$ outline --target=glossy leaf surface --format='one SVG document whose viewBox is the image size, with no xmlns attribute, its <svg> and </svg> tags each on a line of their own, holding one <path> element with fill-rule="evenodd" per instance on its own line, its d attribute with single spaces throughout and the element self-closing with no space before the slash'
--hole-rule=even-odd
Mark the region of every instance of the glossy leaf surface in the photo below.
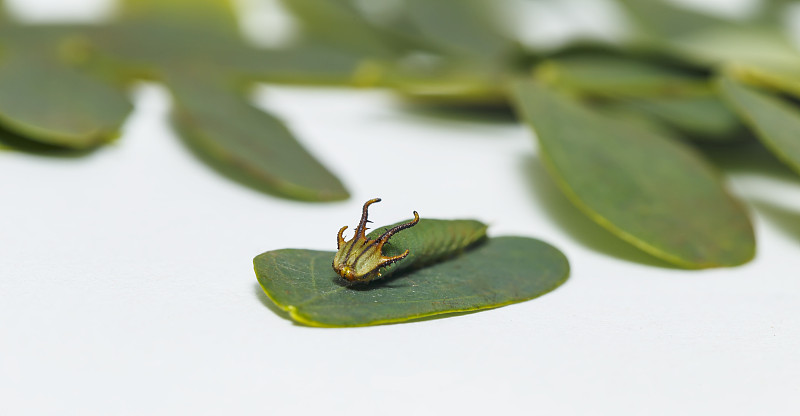
<svg viewBox="0 0 800 416">
<path fill-rule="evenodd" d="M 566 195 L 581 209 L 595 221 L 623 239 L 656 257 L 686 268 L 701 268 L 739 265 L 753 258 L 755 246 L 753 231 L 744 208 L 725 191 L 715 171 L 691 148 L 657 131 L 644 129 L 637 125 L 602 116 L 575 102 L 535 83 L 525 81 L 515 85 L 516 102 L 520 116 L 531 124 L 539 140 L 541 156 Z"/>
<path fill-rule="evenodd" d="M 778 97 L 741 84 L 729 78 L 721 78 L 719 84 L 720 90 L 736 111 L 764 144 L 769 149 L 781 160 L 800 174 L 800 108 Z"/>
<path fill-rule="evenodd" d="M 455 258 L 388 278 L 375 281 L 365 287 L 353 288 L 343 286 L 330 266 L 334 252 L 289 249 L 267 252 L 253 259 L 258 280 L 268 297 L 295 320 L 306 325 L 335 327 L 364 326 L 399 322 L 441 314 L 472 311 L 502 306 L 535 298 L 555 289 L 567 279 L 569 272 L 568 261 L 561 252 L 542 241 L 521 237 L 501 237 L 490 239 Z"/>
</svg>

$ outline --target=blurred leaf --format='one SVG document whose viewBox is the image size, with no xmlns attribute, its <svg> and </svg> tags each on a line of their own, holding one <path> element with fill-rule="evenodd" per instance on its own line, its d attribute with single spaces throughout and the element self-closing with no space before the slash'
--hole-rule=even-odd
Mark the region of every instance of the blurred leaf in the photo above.
<svg viewBox="0 0 800 416">
<path fill-rule="evenodd" d="M 45 143 L 77 149 L 90 148 L 118 136 L 120 127 L 132 108 L 123 90 L 101 76 L 83 68 L 87 59 L 87 41 L 83 34 L 86 28 L 76 27 L 42 26 L 22 26 L 5 24 L 0 27 L 0 46 L 2 53 L 0 60 L 0 120 L 5 127 L 32 139 Z"/>
<path fill-rule="evenodd" d="M 726 74 L 745 83 L 782 91 L 800 98 L 800 70 L 792 70 L 776 68 L 770 68 L 747 65 L 729 65 L 723 70 Z"/>
<path fill-rule="evenodd" d="M 285 0 L 284 4 L 292 11 L 303 25 L 303 39 L 294 47 L 301 47 L 309 43 L 324 46 L 340 54 L 360 57 L 357 68 L 349 78 L 354 84 L 362 86 L 387 86 L 411 100 L 428 104 L 485 105 L 506 105 L 507 99 L 503 86 L 510 76 L 519 47 L 493 30 L 487 16 L 492 8 L 489 3 L 471 0 L 404 1 L 399 3 L 381 22 L 374 22 L 356 2 L 349 0 L 338 0 L 323 2 L 312 0 Z M 436 21 L 445 14 L 445 21 Z"/>
<path fill-rule="evenodd" d="M 651 118 L 695 139 L 720 141 L 735 140 L 741 127 L 737 117 L 719 99 L 710 84 L 708 74 L 693 68 L 680 67 L 681 62 L 674 61 L 667 63 L 661 62 L 665 57 L 623 56 L 617 51 L 594 51 L 587 53 L 576 53 L 548 60 L 538 66 L 535 71 L 537 79 L 547 84 L 580 96 L 605 98 L 597 106 L 609 105 L 623 112 L 633 112 Z"/>
<path fill-rule="evenodd" d="M 193 150 L 223 173 L 260 190 L 286 197 L 311 201 L 328 201 L 345 199 L 349 196 L 342 183 L 305 150 L 281 121 L 253 107 L 244 97 L 241 86 L 249 80 L 274 77 L 284 79 L 306 75 L 318 80 L 344 77 L 354 64 L 349 59 L 329 54 L 319 55 L 309 50 L 265 51 L 248 46 L 240 37 L 230 2 L 210 0 L 191 2 L 187 0 L 157 1 L 125 1 L 120 22 L 95 34 L 96 43 L 105 56 L 133 77 L 148 77 L 163 82 L 173 92 L 177 106 L 175 119 L 180 132 Z M 333 58 L 333 63 L 321 65 L 320 58 Z"/>
<path fill-rule="evenodd" d="M 800 108 L 785 101 L 776 96 L 767 94 L 741 84 L 729 78 L 722 77 L 719 81 L 719 86 L 722 93 L 731 105 L 769 150 L 796 172 L 800 173 Z"/>
<path fill-rule="evenodd" d="M 313 43 L 324 44 L 336 49 L 356 52 L 363 55 L 365 59 L 393 59 L 398 57 L 402 48 L 391 40 L 386 38 L 385 34 L 365 18 L 350 0 L 283 0 L 283 4 L 299 21 L 302 27 L 304 37 Z"/>
<path fill-rule="evenodd" d="M 145 77 L 162 81 L 169 68 L 197 65 L 207 72 L 215 71 L 221 77 L 231 80 L 254 80 L 315 83 L 349 83 L 355 76 L 363 56 L 329 48 L 323 43 L 306 43 L 282 49 L 260 49 L 247 44 L 239 34 L 230 1 L 204 0 L 196 3 L 185 0 L 155 1 L 138 1 L 128 0 L 124 5 L 120 20 L 96 32 L 92 39 L 100 51 L 130 77 Z"/>
<path fill-rule="evenodd" d="M 647 37 L 653 40 L 674 38 L 680 36 L 689 35 L 706 30 L 711 27 L 717 27 L 729 24 L 726 20 L 709 15 L 694 12 L 669 1 L 657 0 L 620 0 L 618 1 L 631 16 L 638 25 L 639 31 L 638 35 Z"/>
<path fill-rule="evenodd" d="M 783 28 L 775 22 L 754 18 L 749 21 L 733 21 L 698 13 L 663 0 L 622 0 L 621 2 L 639 25 L 640 33 L 646 43 L 671 51 L 693 61 L 707 65 L 714 65 L 734 63 L 796 70 L 800 69 L 800 56 Z"/>
<path fill-rule="evenodd" d="M 439 74 L 429 72 L 429 77 L 403 78 L 391 85 L 406 98 L 426 104 L 483 107 L 507 107 L 507 93 L 506 86 L 509 80 L 528 69 L 519 63 L 524 53 L 519 44 L 501 33 L 497 16 L 499 3 L 479 0 L 407 0 L 404 12 L 408 27 L 426 44 L 430 46 L 429 52 L 437 55 L 441 61 L 437 67 Z"/>
<path fill-rule="evenodd" d="M 521 117 L 531 124 L 539 140 L 541 156 L 566 195 L 592 219 L 619 237 L 652 255 L 682 267 L 697 268 L 741 265 L 753 257 L 755 249 L 753 230 L 743 207 L 724 190 L 715 171 L 691 148 L 656 131 L 643 130 L 638 124 L 627 124 L 600 115 L 533 82 L 521 82 L 515 85 L 516 104 Z"/>
<path fill-rule="evenodd" d="M 498 61 L 509 60 L 509 55 L 517 48 L 509 39 L 501 35 L 496 28 L 497 22 L 493 20 L 493 2 L 478 0 L 407 0 L 408 15 L 411 21 L 421 34 L 431 43 L 439 46 L 455 55 L 463 56 L 482 65 L 495 65 Z"/>
<path fill-rule="evenodd" d="M 714 65 L 729 63 L 745 64 L 772 69 L 796 71 L 800 69 L 800 55 L 784 32 L 775 27 L 761 27 L 733 26 L 714 29 L 688 36 L 677 38 L 672 42 L 673 47 L 686 56 L 696 61 Z"/>
<path fill-rule="evenodd" d="M 536 69 L 536 78 L 546 83 L 584 95 L 596 95 L 613 97 L 668 96 L 681 96 L 710 90 L 707 80 L 702 76 L 655 62 L 649 62 L 629 57 L 616 56 L 609 54 L 582 54 L 552 59 L 540 64 Z"/>
<path fill-rule="evenodd" d="M 665 96 L 661 97 L 647 97 L 625 100 L 626 104 L 636 109 L 652 116 L 681 133 L 698 140 L 723 141 L 732 141 L 738 139 L 742 126 L 737 116 L 723 104 L 716 94 L 699 94 L 680 97 Z"/>
<path fill-rule="evenodd" d="M 331 266 L 334 252 L 287 249 L 263 253 L 254 259 L 255 270 L 259 282 L 267 295 L 282 309 L 288 312 L 293 319 L 305 325 L 335 327 L 366 326 L 406 321 L 441 314 L 473 311 L 498 307 L 535 298 L 553 290 L 565 281 L 569 273 L 569 262 L 559 250 L 541 241 L 522 237 L 500 237 L 491 239 L 455 258 L 420 269 L 376 281 L 364 287 L 353 288 L 342 286 Z"/>
<path fill-rule="evenodd" d="M 312 84 L 337 85 L 369 85 L 373 83 L 373 76 L 370 72 L 369 62 L 364 63 L 363 56 L 345 51 L 327 47 L 323 44 L 317 44 L 308 42 L 277 50 L 260 50 L 243 59 L 236 59 L 235 71 L 241 79 L 307 85 Z"/>
<path fill-rule="evenodd" d="M 157 1 L 153 0 L 129 0 L 124 2 L 118 21 L 98 31 L 92 39 L 102 53 L 119 63 L 122 70 L 133 71 L 132 75 L 160 79 L 166 69 L 175 66 L 187 67 L 195 64 L 229 75 L 241 61 L 253 60 L 257 50 L 245 44 L 237 29 L 232 9 L 227 0 L 203 0 L 195 3 L 184 0 Z"/>
<path fill-rule="evenodd" d="M 167 84 L 173 93 L 177 104 L 176 119 L 180 131 L 193 147 L 205 157 L 218 161 L 269 186 L 269 190 L 291 198 L 313 201 L 329 201 L 347 199 L 349 195 L 339 180 L 317 161 L 297 142 L 292 134 L 280 120 L 255 108 L 239 93 L 232 87 L 210 75 L 200 76 L 193 72 L 197 68 L 187 68 L 166 78 Z"/>
<path fill-rule="evenodd" d="M 449 72 L 436 76 L 422 77 L 405 77 L 389 78 L 386 83 L 405 100 L 414 104 L 436 107 L 435 106 L 465 108 L 491 109 L 508 107 L 508 96 L 506 86 L 510 79 L 505 77 L 510 74 L 497 74 L 483 73 L 465 68 L 451 67 Z"/>
<path fill-rule="evenodd" d="M 163 26 L 197 28 L 202 27 L 205 31 L 227 36 L 233 38 L 238 37 L 238 25 L 235 14 L 233 0 L 122 0 L 121 5 L 121 14 L 124 20 L 155 22 Z M 142 33 L 143 36 L 153 36 L 148 33 Z"/>
</svg>

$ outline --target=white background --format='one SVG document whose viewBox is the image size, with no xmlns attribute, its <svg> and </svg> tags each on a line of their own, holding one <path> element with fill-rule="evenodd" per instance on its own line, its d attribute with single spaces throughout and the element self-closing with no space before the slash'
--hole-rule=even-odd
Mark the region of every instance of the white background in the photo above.
<svg viewBox="0 0 800 416">
<path fill-rule="evenodd" d="M 305 145 L 347 184 L 354 197 L 343 203 L 309 204 L 269 197 L 226 179 L 196 159 L 168 127 L 169 95 L 157 84 L 141 84 L 131 92 L 137 106 L 119 141 L 82 157 L 45 157 L 10 151 L 0 152 L 0 378 L 0 415 L 184 414 L 504 414 L 509 412 L 543 414 L 800 414 L 800 207 L 799 179 L 760 152 L 725 152 L 730 189 L 750 203 L 759 243 L 758 256 L 751 264 L 732 269 L 685 271 L 665 267 L 597 228 L 565 201 L 541 167 L 531 132 L 507 119 L 483 121 L 413 112 L 382 91 L 304 89 L 264 86 L 256 90 L 257 103 L 283 117 Z M 423 217 L 476 218 L 491 224 L 491 235 L 519 234 L 544 239 L 567 253 L 574 271 L 565 285 L 539 299 L 490 311 L 413 323 L 353 329 L 320 329 L 298 326 L 276 314 L 256 283 L 251 260 L 262 251 L 291 247 L 332 250 L 339 226 L 356 224 L 362 202 L 377 195 L 385 200 L 372 209 L 375 224 L 395 222 L 418 210 Z M 30 19 L 95 17 L 109 11 L 106 1 L 16 1 L 14 10 Z M 364 174 L 363 166 L 380 166 L 383 174 Z"/>
</svg>

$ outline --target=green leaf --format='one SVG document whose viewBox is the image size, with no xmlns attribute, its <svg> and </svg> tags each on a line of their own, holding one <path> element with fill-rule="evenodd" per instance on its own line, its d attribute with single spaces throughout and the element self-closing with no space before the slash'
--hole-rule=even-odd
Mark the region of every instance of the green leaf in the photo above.
<svg viewBox="0 0 800 416">
<path fill-rule="evenodd" d="M 612 97 L 671 96 L 680 96 L 705 92 L 710 89 L 704 76 L 658 63 L 627 57 L 608 54 L 582 54 L 547 60 L 536 68 L 536 77 L 545 83 L 583 95 L 592 95 Z"/>
<path fill-rule="evenodd" d="M 744 208 L 727 193 L 720 182 L 717 172 L 691 148 L 661 133 L 600 115 L 533 82 L 524 81 L 515 85 L 515 98 L 520 116 L 532 126 L 539 140 L 541 156 L 564 192 L 576 205 L 599 224 L 626 241 L 654 256 L 685 268 L 701 268 L 738 265 L 747 262 L 754 256 L 755 246 L 753 231 Z"/>
<path fill-rule="evenodd" d="M 244 97 L 229 86 L 211 76 L 196 76 L 189 69 L 167 76 L 167 84 L 173 93 L 177 106 L 176 121 L 182 134 L 202 156 L 219 162 L 241 174 L 268 185 L 268 190 L 290 198 L 313 201 L 330 201 L 346 199 L 350 196 L 339 180 L 307 152 L 295 139 L 292 134 L 280 120 L 253 107 Z"/>
<path fill-rule="evenodd" d="M 263 191 L 285 197 L 310 201 L 330 201 L 346 199 L 349 195 L 339 180 L 298 143 L 292 134 L 280 120 L 253 107 L 244 97 L 242 85 L 253 79 L 277 77 L 283 79 L 310 74 L 318 80 L 341 77 L 344 71 L 352 71 L 353 61 L 328 54 L 316 58 L 307 51 L 264 51 L 248 46 L 239 36 L 230 1 L 204 0 L 196 3 L 185 0 L 141 1 L 125 1 L 121 21 L 104 31 L 99 31 L 95 39 L 103 53 L 133 77 L 149 77 L 165 83 L 174 95 L 176 104 L 175 119 L 179 131 L 190 146 L 202 159 L 230 177 Z M 323 64 L 319 59 L 332 58 L 334 68 L 330 72 L 331 63 Z"/>
<path fill-rule="evenodd" d="M 679 132 L 687 135 L 693 139 L 715 141 L 730 141 L 738 139 L 742 126 L 738 118 L 719 98 L 716 94 L 700 94 L 680 97 L 645 97 L 623 101 L 626 105 L 643 112 L 659 120 Z"/>
<path fill-rule="evenodd" d="M 565 281 L 569 273 L 568 261 L 560 251 L 542 241 L 521 237 L 500 237 L 491 239 L 455 258 L 420 269 L 376 281 L 364 287 L 347 287 L 342 285 L 331 266 L 334 252 L 289 249 L 266 252 L 256 257 L 254 262 L 257 278 L 268 297 L 295 320 L 305 325 L 335 327 L 366 326 L 406 321 L 441 314 L 473 311 L 498 307 L 535 298 L 553 290 Z"/>
<path fill-rule="evenodd" d="M 354 80 L 364 56 L 332 48 L 324 42 L 308 42 L 281 49 L 259 49 L 247 44 L 239 34 L 230 1 L 205 0 L 196 3 L 183 0 L 151 1 L 125 1 L 119 21 L 96 32 L 92 39 L 101 52 L 130 76 L 136 78 L 145 77 L 163 81 L 169 69 L 199 66 L 206 72 L 215 71 L 219 77 L 243 81 L 259 80 L 270 81 L 344 84 Z"/>
<path fill-rule="evenodd" d="M 745 65 L 737 64 L 735 65 L 729 65 L 724 68 L 724 73 L 744 83 L 782 91 L 800 98 L 800 69 L 796 68 L 793 69 L 769 67 L 753 65 Z"/>
<path fill-rule="evenodd" d="M 176 66 L 200 65 L 204 68 L 212 67 L 226 74 L 242 60 L 253 59 L 256 50 L 245 44 L 238 31 L 230 2 L 223 0 L 205 0 L 194 2 L 183 0 L 129 0 L 123 2 L 120 17 L 116 22 L 95 32 L 92 40 L 102 54 L 119 64 L 120 69 L 131 72 L 134 77 L 144 76 L 159 79 L 164 75 L 164 69 Z"/>
<path fill-rule="evenodd" d="M 386 59 L 397 57 L 401 50 L 397 44 L 386 38 L 385 33 L 366 20 L 350 0 L 328 0 L 324 1 L 310 0 L 282 0 L 285 7 L 292 12 L 302 26 L 304 38 L 314 42 L 327 44 L 336 49 L 353 51 L 364 54 L 364 57 Z"/>
<path fill-rule="evenodd" d="M 721 102 L 709 81 L 708 74 L 695 68 L 683 68 L 681 62 L 663 62 L 667 57 L 646 57 L 619 55 L 616 51 L 592 52 L 574 54 L 546 61 L 536 68 L 536 78 L 547 84 L 587 98 L 603 98 L 611 101 L 600 102 L 599 105 L 610 105 L 618 110 L 640 113 L 695 139 L 723 141 L 735 139 L 741 127 L 737 117 Z"/>
<path fill-rule="evenodd" d="M 238 35 L 237 23 L 234 8 L 233 0 L 123 0 L 121 4 L 121 14 L 124 20 L 137 20 L 153 22 L 159 22 L 164 25 L 176 27 L 182 26 L 195 28 L 202 27 L 207 31 L 221 33 L 234 37 Z M 150 34 L 142 33 L 143 36 L 151 36 Z"/>
<path fill-rule="evenodd" d="M 493 2 L 478 0 L 407 0 L 407 10 L 410 21 L 423 37 L 432 44 L 439 46 L 450 52 L 454 55 L 466 57 L 483 65 L 491 65 L 502 59 L 507 59 L 512 52 L 516 50 L 516 46 L 507 38 L 500 34 L 496 27 L 498 23 L 492 18 L 495 11 Z"/>
<path fill-rule="evenodd" d="M 751 21 L 737 21 L 727 20 L 695 12 L 663 0 L 623 0 L 619 2 L 627 9 L 639 25 L 640 34 L 650 46 L 669 51 L 691 61 L 701 64 L 714 66 L 733 63 L 780 68 L 797 72 L 800 68 L 800 55 L 784 29 L 776 21 L 764 21 L 763 16 L 755 15 Z"/>
<path fill-rule="evenodd" d="M 717 27 L 729 24 L 728 21 L 709 15 L 697 13 L 668 1 L 658 0 L 620 0 L 618 3 L 631 14 L 640 31 L 639 35 L 655 38 L 667 39 L 704 31 L 711 27 Z"/>
<path fill-rule="evenodd" d="M 2 54 L 0 62 L 0 122 L 7 128 L 34 140 L 49 144 L 78 149 L 93 147 L 118 136 L 123 122 L 133 108 L 121 87 L 83 68 L 86 58 L 86 41 L 82 34 L 84 29 L 79 27 L 35 26 L 21 26 L 9 25 L 0 28 Z"/>
<path fill-rule="evenodd" d="M 284 49 L 274 50 L 261 50 L 241 55 L 231 62 L 236 74 L 246 80 L 250 80 L 307 85 L 311 84 L 334 85 L 372 85 L 381 75 L 382 67 L 364 60 L 362 55 L 329 47 L 325 44 L 308 42 L 300 44 L 296 44 Z"/>
<path fill-rule="evenodd" d="M 800 55 L 796 48 L 787 35 L 775 27 L 737 26 L 722 27 L 687 36 L 680 37 L 672 40 L 670 45 L 684 56 L 696 62 L 715 66 L 732 63 L 794 71 L 800 70 Z"/>
<path fill-rule="evenodd" d="M 792 169 L 800 174 L 800 108 L 787 102 L 776 96 L 767 94 L 741 84 L 729 78 L 722 77 L 718 84 L 723 95 L 748 126 L 752 129 L 767 148 Z"/>
</svg>

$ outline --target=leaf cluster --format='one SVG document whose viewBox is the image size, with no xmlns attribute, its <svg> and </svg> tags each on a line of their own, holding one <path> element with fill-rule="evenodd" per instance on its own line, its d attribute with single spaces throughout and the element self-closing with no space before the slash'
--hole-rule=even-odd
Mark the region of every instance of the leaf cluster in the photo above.
<svg viewBox="0 0 800 416">
<path fill-rule="evenodd" d="M 311 201 L 341 200 L 349 196 L 341 182 L 296 141 L 292 133 L 279 119 L 253 106 L 247 98 L 248 87 L 257 82 L 389 87 L 414 104 L 460 108 L 511 108 L 535 131 L 546 166 L 567 197 L 590 218 L 613 233 L 650 254 L 680 267 L 697 268 L 739 265 L 756 253 L 752 226 L 743 205 L 726 190 L 717 171 L 697 145 L 738 146 L 743 141 L 757 139 L 789 167 L 800 173 L 800 108 L 800 56 L 780 24 L 787 1 L 766 2 L 750 18 L 733 21 L 688 10 L 665 0 L 616 0 L 629 19 L 634 32 L 618 43 L 585 39 L 550 49 L 527 46 L 509 29 L 504 16 L 517 12 L 518 0 L 406 0 L 400 1 L 286 0 L 282 2 L 300 29 L 294 41 L 279 49 L 256 48 L 242 39 L 232 5 L 226 0 L 124 0 L 117 18 L 104 24 L 77 26 L 28 26 L 0 17 L 0 139 L 23 149 L 93 149 L 115 138 L 132 108 L 124 90 L 138 79 L 162 82 L 173 95 L 175 128 L 200 156 L 222 170 L 278 196 Z"/>
<path fill-rule="evenodd" d="M 326 2 L 335 12 L 299 6 L 307 2 L 284 1 L 303 24 L 305 42 L 322 41 L 363 55 L 371 70 L 360 81 L 389 87 L 416 104 L 465 108 L 511 107 L 521 120 L 530 125 L 538 140 L 540 157 L 567 198 L 596 223 L 641 250 L 678 267 L 693 269 L 741 265 L 755 256 L 755 237 L 746 207 L 725 188 L 722 177 L 706 155 L 756 139 L 791 168 L 797 170 L 799 137 L 800 55 L 781 22 L 787 2 L 767 2 L 747 19 L 731 20 L 685 9 L 665 0 L 620 0 L 614 3 L 626 14 L 633 29 L 625 39 L 613 42 L 585 38 L 554 48 L 534 48 L 520 42 L 498 17 L 516 12 L 514 1 L 408 1 L 378 17 L 349 0 Z M 362 45 L 352 39 L 369 39 L 370 45 Z M 384 54 L 370 52 L 378 47 Z"/>
</svg>

